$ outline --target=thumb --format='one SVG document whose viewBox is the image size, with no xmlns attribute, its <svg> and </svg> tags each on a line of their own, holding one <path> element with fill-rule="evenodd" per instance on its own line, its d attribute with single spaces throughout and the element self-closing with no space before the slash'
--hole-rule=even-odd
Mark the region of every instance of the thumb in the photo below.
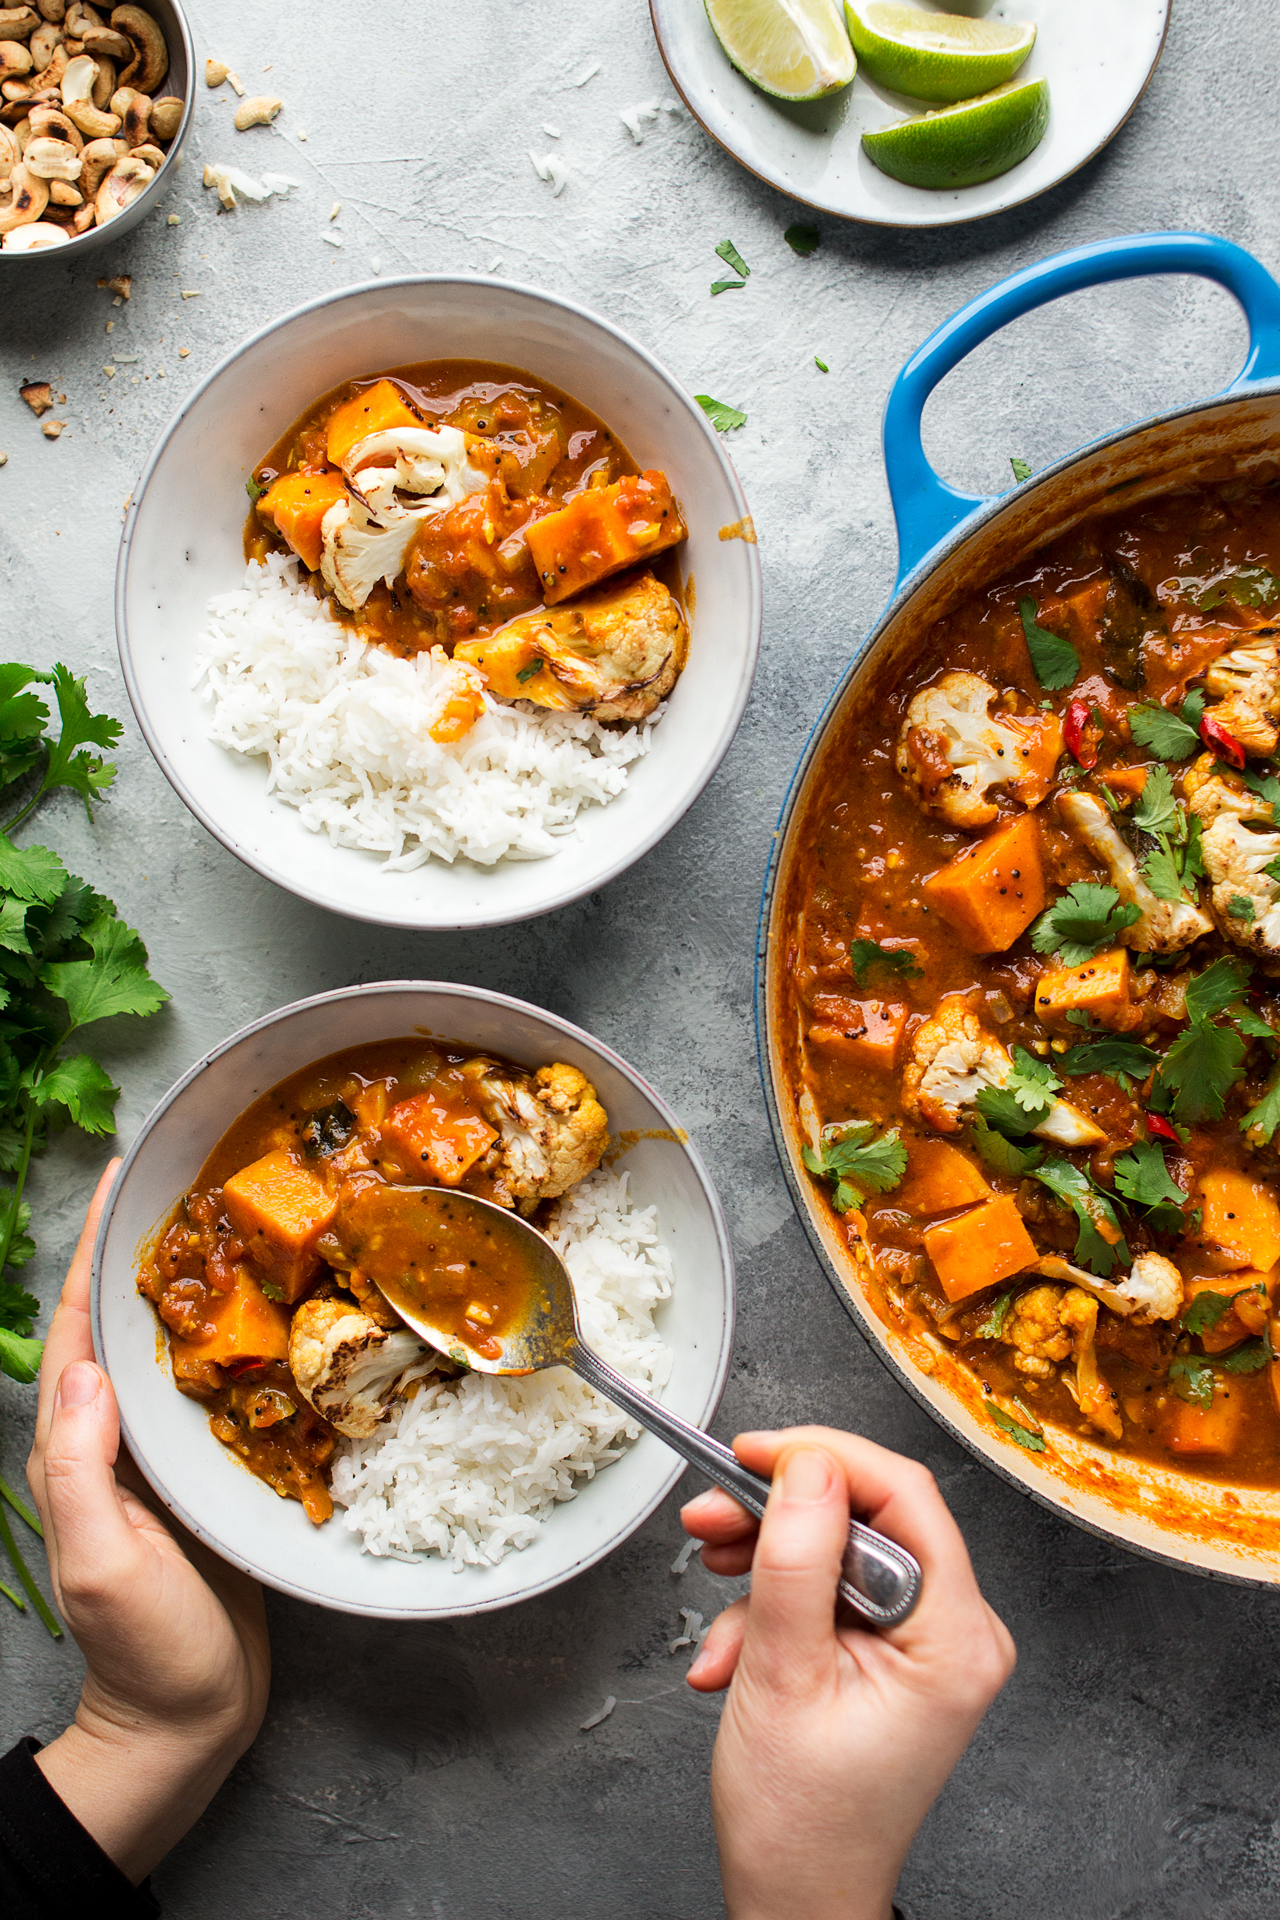
<svg viewBox="0 0 1280 1920">
<path fill-rule="evenodd" d="M 118 1415 L 111 1385 L 95 1363 L 78 1360 L 63 1368 L 55 1393 L 44 1457 L 44 1486 L 50 1568 L 61 1609 L 72 1625 L 76 1609 L 107 1598 L 136 1547 L 136 1535 L 124 1512 L 112 1468 L 119 1445 Z"/>
<path fill-rule="evenodd" d="M 835 1623 L 836 1590 L 849 1523 L 846 1474 L 830 1454 L 821 1448 L 805 1445 L 784 1452 L 777 1464 L 753 1560 L 751 1591 L 741 1663 L 772 1685 L 786 1686 L 804 1678 L 827 1659 L 836 1644 Z"/>
</svg>

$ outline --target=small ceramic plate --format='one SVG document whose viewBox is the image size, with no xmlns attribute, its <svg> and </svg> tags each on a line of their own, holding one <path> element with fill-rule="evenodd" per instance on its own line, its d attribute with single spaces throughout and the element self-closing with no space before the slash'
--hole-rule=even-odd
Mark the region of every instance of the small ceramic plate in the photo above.
<svg viewBox="0 0 1280 1920">
<path fill-rule="evenodd" d="M 592 1565 L 628 1538 L 658 1506 L 685 1467 L 667 1446 L 647 1433 L 548 1515 L 535 1542 L 490 1566 L 454 1569 L 433 1552 L 410 1562 L 368 1555 L 337 1515 L 321 1528 L 311 1525 L 298 1502 L 282 1500 L 213 1437 L 204 1408 L 175 1391 L 156 1313 L 135 1285 L 140 1250 L 227 1127 L 259 1094 L 310 1062 L 354 1045 L 410 1033 L 435 1034 L 533 1066 L 564 1060 L 584 1072 L 598 1091 L 621 1151 L 609 1164 L 630 1176 L 630 1192 L 639 1206 L 654 1205 L 676 1269 L 673 1295 L 657 1312 L 657 1331 L 674 1355 L 663 1404 L 703 1427 L 715 1413 L 728 1369 L 734 1318 L 732 1258 L 723 1213 L 700 1157 L 658 1096 L 620 1058 L 580 1029 L 521 1001 L 466 986 L 396 981 L 340 990 L 288 1006 L 243 1029 L 195 1065 L 152 1112 L 131 1148 L 104 1212 L 95 1248 L 92 1314 L 95 1349 L 116 1390 L 124 1440 L 161 1502 L 216 1553 L 278 1590 L 329 1608 L 372 1616 L 426 1619 L 489 1611 L 547 1591 Z"/>
<path fill-rule="evenodd" d="M 925 12 L 950 11 L 997 21 L 1035 22 L 1037 41 L 1019 77 L 1048 76 L 1051 95 L 1050 127 L 1037 149 L 1018 166 L 986 184 L 953 191 L 928 191 L 903 185 L 876 169 L 861 147 L 861 136 L 917 114 L 923 106 L 874 85 L 860 71 L 849 88 L 824 100 L 790 107 L 757 90 L 729 63 L 710 25 L 702 0 L 649 0 L 657 41 L 671 79 L 706 131 L 744 166 L 782 191 L 821 211 L 871 224 L 930 228 L 985 217 L 1032 199 L 1074 172 L 1112 139 L 1141 96 L 1161 55 L 1171 0 L 956 0 Z"/>
</svg>

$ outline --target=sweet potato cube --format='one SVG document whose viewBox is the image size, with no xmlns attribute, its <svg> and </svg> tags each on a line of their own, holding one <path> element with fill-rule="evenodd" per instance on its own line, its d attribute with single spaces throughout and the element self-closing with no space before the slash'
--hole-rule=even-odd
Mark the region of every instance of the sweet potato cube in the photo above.
<svg viewBox="0 0 1280 1920">
<path fill-rule="evenodd" d="M 1227 1385 L 1218 1379 L 1215 1383 L 1212 1403 L 1205 1409 L 1179 1399 L 1173 1406 L 1166 1425 L 1165 1444 L 1169 1450 L 1182 1456 L 1225 1457 L 1235 1451 L 1246 1411 L 1245 1396 L 1235 1384 Z"/>
<path fill-rule="evenodd" d="M 357 393 L 337 408 L 328 423 L 326 445 L 327 457 L 334 466 L 340 466 L 353 447 L 371 435 L 399 427 L 421 428 L 424 424 L 391 381 L 384 378 Z"/>
<path fill-rule="evenodd" d="M 448 1104 L 429 1091 L 409 1097 L 392 1108 L 382 1128 L 382 1137 L 401 1149 L 408 1159 L 426 1170 L 433 1179 L 445 1185 L 457 1185 L 498 1136 L 495 1130 L 470 1109 Z"/>
<path fill-rule="evenodd" d="M 923 1139 L 909 1143 L 907 1172 L 903 1182 L 894 1194 L 894 1203 L 923 1216 L 951 1211 L 991 1197 L 992 1189 L 980 1170 L 963 1151 L 943 1140 Z"/>
<path fill-rule="evenodd" d="M 1144 792 L 1148 774 L 1147 767 L 1114 767 L 1106 773 L 1104 783 L 1107 788 L 1128 800 L 1136 799 Z"/>
<path fill-rule="evenodd" d="M 1113 1026 L 1126 1023 L 1132 1009 L 1130 960 L 1128 949 L 1121 947 L 1097 955 L 1077 968 L 1051 967 L 1042 972 L 1036 985 L 1035 1010 L 1037 1017 L 1050 1026 L 1065 1024 L 1067 1012 L 1084 1010 L 1102 1025 Z"/>
<path fill-rule="evenodd" d="M 347 494 L 341 474 L 331 471 L 316 473 L 296 471 L 280 476 L 258 503 L 258 514 L 272 523 L 309 569 L 313 571 L 319 569 L 322 553 L 322 522 L 329 509 Z"/>
<path fill-rule="evenodd" d="M 1208 1171 L 1200 1181 L 1201 1224 L 1195 1245 L 1209 1256 L 1213 1266 L 1222 1272 L 1250 1268 L 1268 1272 L 1280 1259 L 1280 1207 L 1267 1183 L 1233 1169 L 1219 1168 Z"/>
<path fill-rule="evenodd" d="M 1251 1331 L 1260 1332 L 1265 1324 L 1269 1303 L 1267 1294 L 1264 1289 L 1242 1298 L 1222 1313 L 1213 1326 L 1203 1328 L 1199 1335 L 1204 1351 L 1210 1354 L 1224 1353 L 1245 1340 Z M 1256 1287 L 1266 1276 L 1245 1272 L 1195 1277 L 1184 1281 L 1184 1310 L 1191 1307 L 1199 1295 L 1211 1292 L 1231 1302 L 1252 1284 Z M 1242 1307 L 1251 1322 L 1261 1320 L 1261 1324 L 1249 1327 L 1237 1309 Z"/>
<path fill-rule="evenodd" d="M 1034 814 L 1026 813 L 990 833 L 924 882 L 922 891 L 931 908 L 940 913 L 974 952 L 1000 952 L 1014 943 L 1046 905 L 1038 826 Z"/>
<path fill-rule="evenodd" d="M 649 469 L 600 488 L 587 487 L 557 511 L 535 520 L 527 528 L 526 541 L 538 572 L 545 604 L 552 605 L 628 566 L 646 560 L 687 537 L 687 529 L 664 473 Z"/>
<path fill-rule="evenodd" d="M 289 1340 L 289 1315 L 285 1307 L 266 1296 L 258 1279 L 243 1266 L 238 1269 L 234 1288 L 214 1300 L 206 1311 L 216 1330 L 211 1338 L 177 1342 L 187 1353 L 223 1366 L 246 1360 L 287 1360 Z"/>
<path fill-rule="evenodd" d="M 320 1176 L 281 1148 L 273 1151 L 233 1175 L 222 1188 L 225 1209 L 254 1263 L 280 1290 L 286 1302 L 296 1301 L 314 1278 L 321 1263 L 315 1246 L 337 1215 L 337 1201 L 330 1196 Z"/>
<path fill-rule="evenodd" d="M 908 1008 L 904 1005 L 871 999 L 861 1000 L 838 994 L 818 994 L 814 1001 L 815 1021 L 808 1030 L 808 1044 L 833 1053 L 849 1062 L 884 1072 L 892 1071 L 908 1015 Z"/>
<path fill-rule="evenodd" d="M 933 1264 L 948 1300 L 954 1303 L 1033 1266 L 1039 1257 L 1012 1195 L 998 1195 L 954 1219 L 926 1228 L 922 1236 L 925 1251 Z"/>
</svg>

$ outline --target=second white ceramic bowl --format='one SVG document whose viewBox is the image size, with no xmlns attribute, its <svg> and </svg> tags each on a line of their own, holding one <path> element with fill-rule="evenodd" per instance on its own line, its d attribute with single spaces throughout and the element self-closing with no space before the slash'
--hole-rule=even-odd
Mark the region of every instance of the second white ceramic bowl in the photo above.
<svg viewBox="0 0 1280 1920">
<path fill-rule="evenodd" d="M 714 773 L 739 723 L 754 674 L 761 622 L 760 569 L 756 545 L 719 535 L 749 512 L 732 467 L 702 409 L 642 347 L 605 321 L 562 299 L 490 279 L 427 276 L 375 282 L 323 298 L 276 321 L 229 356 L 190 397 L 165 431 L 137 487 L 122 538 L 116 593 L 117 634 L 125 680 L 142 730 L 165 775 L 200 822 L 252 869 L 318 905 L 360 919 L 422 931 L 506 924 L 552 910 L 599 888 L 649 851 L 685 813 Z M 266 764 L 213 745 L 192 672 L 208 599 L 240 583 L 247 477 L 276 439 L 313 400 L 349 377 L 442 357 L 516 365 L 574 396 L 615 430 L 640 465 L 666 471 L 691 528 L 680 562 L 696 588 L 690 657 L 646 756 L 632 765 L 627 789 L 607 805 L 584 808 L 573 837 L 548 859 L 479 867 L 431 860 L 413 872 L 388 874 L 375 855 L 334 847 L 266 792 Z"/>
<path fill-rule="evenodd" d="M 492 1566 L 455 1572 L 434 1553 L 410 1563 L 366 1555 L 338 1516 L 320 1528 L 251 1474 L 211 1434 L 205 1409 L 175 1391 L 154 1308 L 137 1290 L 138 1251 L 194 1177 L 223 1131 L 261 1092 L 311 1062 L 352 1045 L 414 1033 L 431 1033 L 535 1067 L 558 1060 L 577 1066 L 593 1082 L 608 1113 L 612 1138 L 633 1142 L 609 1164 L 630 1176 L 630 1191 L 639 1206 L 657 1205 L 660 1231 L 674 1258 L 675 1291 L 657 1314 L 658 1333 L 675 1357 L 662 1401 L 685 1418 L 705 1427 L 718 1405 L 729 1363 L 734 1317 L 732 1256 L 722 1210 L 702 1162 L 663 1102 L 621 1058 L 576 1027 L 519 1000 L 463 986 L 393 981 L 341 990 L 290 1005 L 241 1030 L 195 1065 L 154 1110 L 130 1150 L 105 1210 L 95 1248 L 92 1312 L 96 1355 L 112 1379 L 129 1450 L 161 1500 L 188 1529 L 223 1557 L 280 1591 L 326 1607 L 373 1616 L 427 1619 L 489 1611 L 547 1591 L 594 1564 L 630 1536 L 656 1508 L 683 1471 L 684 1462 L 648 1433 L 548 1517 L 535 1543 Z"/>
</svg>

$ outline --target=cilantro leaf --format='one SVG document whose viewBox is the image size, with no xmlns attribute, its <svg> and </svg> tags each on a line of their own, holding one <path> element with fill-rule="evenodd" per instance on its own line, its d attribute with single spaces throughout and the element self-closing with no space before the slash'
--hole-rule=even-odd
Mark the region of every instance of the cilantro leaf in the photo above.
<svg viewBox="0 0 1280 1920">
<path fill-rule="evenodd" d="M 1134 803 L 1131 817 L 1138 831 L 1156 835 L 1173 833 L 1178 825 L 1179 808 L 1173 792 L 1172 778 L 1166 765 L 1158 765 L 1150 768 L 1142 791 Z"/>
<path fill-rule="evenodd" d="M 1165 761 L 1182 761 L 1201 749 L 1201 743 L 1198 733 L 1199 714 L 1194 722 L 1154 703 L 1140 703 L 1129 708 L 1128 717 L 1133 740 Z"/>
<path fill-rule="evenodd" d="M 694 394 L 694 400 L 704 411 L 717 432 L 725 432 L 735 430 L 745 424 L 747 418 L 746 414 L 706 394 Z"/>
<path fill-rule="evenodd" d="M 825 374 L 830 372 L 828 364 L 815 354 L 814 359 L 814 363 L 817 368 Z"/>
<path fill-rule="evenodd" d="M 1213 1370 L 1207 1362 L 1195 1356 L 1177 1356 L 1170 1365 L 1169 1379 L 1180 1399 L 1206 1410 L 1212 1403 L 1214 1388 Z"/>
<path fill-rule="evenodd" d="M 1207 875 L 1202 853 L 1202 822 L 1196 814 L 1186 815 L 1186 835 L 1182 860 L 1182 878 L 1184 887 L 1191 888 L 1195 882 Z"/>
<path fill-rule="evenodd" d="M 39 1301 L 14 1281 L 0 1281 L 0 1327 L 25 1336 L 30 1334 L 35 1318 L 39 1311 Z"/>
<path fill-rule="evenodd" d="M 66 1004 L 70 1018 L 69 1032 L 106 1017 L 122 1013 L 145 1015 L 155 1012 L 170 996 L 147 972 L 147 953 L 138 933 L 116 918 L 102 911 L 83 933 L 92 951 L 92 959 L 44 965 L 40 974 L 40 983 Z"/>
<path fill-rule="evenodd" d="M 1031 477 L 1032 469 L 1025 461 L 1016 456 L 1010 456 L 1010 464 L 1015 481 L 1020 484 Z"/>
<path fill-rule="evenodd" d="M 1045 1157 L 1046 1148 L 1019 1145 L 988 1125 L 978 1122 L 972 1129 L 973 1142 L 983 1160 L 996 1171 L 1019 1179 L 1035 1169 Z"/>
<path fill-rule="evenodd" d="M 1198 595 L 1196 603 L 1200 611 L 1210 611 L 1229 598 L 1237 605 L 1260 609 L 1274 604 L 1280 597 L 1280 580 L 1264 566 L 1246 566 L 1238 568 L 1228 568 L 1204 585 Z"/>
<path fill-rule="evenodd" d="M 1227 917 L 1240 920 L 1245 926 L 1251 926 L 1255 918 L 1256 909 L 1252 899 L 1242 894 L 1237 894 L 1230 897 L 1227 904 Z"/>
<path fill-rule="evenodd" d="M 1243 1002 L 1231 1004 L 1226 1011 L 1241 1033 L 1248 1037 L 1260 1039 L 1272 1045 L 1280 1041 L 1280 1036 L 1266 1020 Z"/>
<path fill-rule="evenodd" d="M 1138 1043 L 1118 1038 L 1100 1037 L 1078 1043 L 1058 1058 L 1057 1064 L 1063 1074 L 1072 1077 L 1096 1072 L 1111 1075 L 1122 1074 L 1138 1081 L 1142 1081 L 1156 1064 L 1159 1057 L 1154 1050 Z"/>
<path fill-rule="evenodd" d="M 1268 1338 L 1264 1336 L 1248 1341 L 1219 1359 L 1218 1363 L 1225 1372 L 1235 1375 L 1248 1375 L 1259 1371 L 1275 1357 Z"/>
<path fill-rule="evenodd" d="M 0 1372 L 22 1384 L 32 1384 L 37 1380 L 44 1343 L 42 1339 L 24 1337 L 0 1325 Z"/>
<path fill-rule="evenodd" d="M 1019 612 L 1033 669 L 1040 684 L 1052 692 L 1069 686 L 1080 672 L 1080 660 L 1076 649 L 1067 641 L 1039 626 L 1037 604 L 1031 597 L 1018 601 Z"/>
<path fill-rule="evenodd" d="M 1186 1003 L 1188 1016 L 1193 1022 L 1207 1020 L 1225 1011 L 1232 1001 L 1239 999 L 1248 986 L 1252 969 L 1247 961 L 1224 956 L 1193 978 L 1186 989 Z"/>
<path fill-rule="evenodd" d="M 37 846 L 21 851 L 4 835 L 0 833 L 0 889 L 21 900 L 51 903 L 57 899 L 67 884 L 68 876 L 57 856 L 44 847 Z"/>
<path fill-rule="evenodd" d="M 745 285 L 745 281 L 741 279 L 722 279 L 712 283 L 710 292 L 713 297 L 729 290 L 741 290 Z"/>
<path fill-rule="evenodd" d="M 784 231 L 784 240 L 798 255 L 807 256 L 816 250 L 820 243 L 821 236 L 819 230 L 812 226 L 796 222 Z"/>
<path fill-rule="evenodd" d="M 108 1134 L 114 1131 L 114 1108 L 120 1092 L 99 1063 L 86 1054 L 79 1054 L 59 1061 L 29 1088 L 33 1103 L 40 1111 L 54 1106 L 64 1108 L 74 1124 L 89 1133 Z"/>
<path fill-rule="evenodd" d="M 862 986 L 871 972 L 878 970 L 906 977 L 919 975 L 922 970 L 910 949 L 890 949 L 873 940 L 856 939 L 850 945 L 850 958 L 855 982 Z"/>
<path fill-rule="evenodd" d="M 1194 1022 L 1177 1037 L 1157 1069 L 1156 1085 L 1172 1097 L 1172 1111 L 1176 1120 L 1186 1125 L 1221 1119 L 1228 1091 L 1237 1080 L 1247 1046 L 1237 1032 L 1202 1021 Z"/>
<path fill-rule="evenodd" d="M 987 1409 L 996 1425 L 1009 1435 L 1019 1446 L 1028 1451 L 1043 1452 L 1047 1449 L 1043 1434 L 1024 1427 L 989 1398 L 985 1403 Z"/>
<path fill-rule="evenodd" d="M 1032 923 L 1031 942 L 1035 951 L 1042 953 L 1058 952 L 1064 964 L 1070 967 L 1082 965 L 1104 946 L 1114 944 L 1118 934 L 1141 917 L 1139 908 L 1132 904 L 1121 904 L 1116 888 L 1093 882 L 1076 882 Z"/>
<path fill-rule="evenodd" d="M 1256 1131 L 1265 1142 L 1269 1142 L 1280 1125 L 1280 1075 L 1278 1075 L 1258 1103 L 1243 1116 L 1239 1123 L 1240 1131 L 1247 1134 Z"/>
<path fill-rule="evenodd" d="M 1141 864 L 1141 872 L 1152 892 L 1160 900 L 1171 902 L 1182 902 L 1184 895 L 1182 866 L 1166 843 L 1150 852 Z"/>
<path fill-rule="evenodd" d="M 1247 766 L 1240 773 L 1240 777 L 1247 788 L 1265 802 L 1270 808 L 1273 822 L 1280 822 L 1280 815 L 1275 811 L 1280 804 L 1280 781 L 1274 773 L 1264 773 Z"/>
<path fill-rule="evenodd" d="M 9 1248 L 4 1264 L 15 1267 L 25 1266 L 35 1254 L 35 1245 L 26 1230 L 30 1222 L 30 1207 L 25 1201 L 18 1199 L 12 1189 L 0 1189 L 0 1234 L 9 1235 Z"/>
<path fill-rule="evenodd" d="M 37 693 L 26 690 L 34 683 L 47 684 L 49 676 L 19 662 L 0 666 L 0 786 L 7 786 L 31 772 L 39 761 L 44 745 L 44 730 L 49 717 L 49 708 Z"/>
<path fill-rule="evenodd" d="M 751 271 L 730 239 L 725 239 L 715 247 L 715 252 L 744 280 L 749 276 Z"/>
<path fill-rule="evenodd" d="M 1182 1317 L 1182 1325 L 1188 1333 L 1199 1335 L 1212 1330 L 1231 1308 L 1238 1295 L 1227 1295 L 1208 1287 L 1197 1293 Z"/>
<path fill-rule="evenodd" d="M 997 1339 L 1001 1334 L 1013 1300 L 1013 1293 L 1009 1291 L 1000 1296 L 991 1306 L 985 1319 L 976 1331 L 975 1338 Z"/>
<path fill-rule="evenodd" d="M 1029 1132 L 1047 1116 L 1053 1105 L 1053 1093 L 1062 1085 L 1051 1068 L 1021 1047 L 1015 1047 L 1013 1067 L 1002 1086 L 981 1088 L 976 1099 L 977 1108 L 983 1119 L 1008 1136 L 1018 1138 Z"/>
<path fill-rule="evenodd" d="M 81 795 L 91 820 L 93 803 L 115 779 L 115 767 L 82 749 L 95 746 L 107 751 L 116 745 L 123 731 L 121 723 L 108 715 L 90 712 L 84 681 L 76 677 L 62 664 L 53 668 L 52 683 L 62 722 L 58 741 L 51 749 L 42 787 L 42 795 L 61 787 L 71 788 Z"/>
<path fill-rule="evenodd" d="M 1162 1232 L 1179 1232 L 1184 1224 L 1183 1211 L 1187 1197 L 1168 1172 L 1163 1151 L 1154 1141 L 1136 1143 L 1132 1150 L 1116 1158 L 1113 1169 L 1116 1188 L 1123 1198 L 1146 1210 L 1147 1224 Z"/>
<path fill-rule="evenodd" d="M 255 503 L 268 492 L 269 488 L 260 482 L 251 474 L 245 483 L 245 490 L 251 502 Z"/>
<path fill-rule="evenodd" d="M 1109 1276 L 1119 1261 L 1129 1261 L 1128 1249 L 1120 1233 L 1119 1223 L 1110 1201 L 1083 1170 L 1076 1167 L 1062 1155 L 1054 1155 L 1043 1162 L 1033 1176 L 1075 1211 L 1078 1225 L 1075 1259 L 1103 1279 Z"/>
<path fill-rule="evenodd" d="M 841 1213 L 862 1204 L 869 1192 L 878 1193 L 893 1190 L 901 1181 L 907 1166 L 907 1151 L 896 1130 L 872 1140 L 873 1123 L 858 1122 L 839 1127 L 824 1128 L 818 1153 L 806 1145 L 801 1156 L 810 1173 L 834 1182 L 833 1206 Z"/>
</svg>

